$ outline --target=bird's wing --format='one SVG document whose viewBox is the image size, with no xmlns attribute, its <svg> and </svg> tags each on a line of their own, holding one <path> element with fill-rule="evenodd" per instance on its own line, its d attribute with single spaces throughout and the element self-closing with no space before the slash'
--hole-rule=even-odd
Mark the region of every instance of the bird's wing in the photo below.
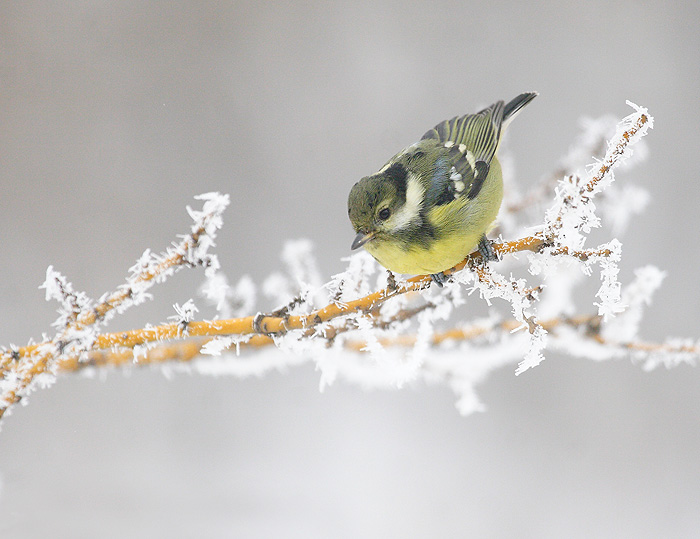
<svg viewBox="0 0 700 539">
<path fill-rule="evenodd" d="M 436 139 L 447 144 L 452 143 L 452 147 L 464 146 L 466 151 L 470 152 L 475 161 L 482 161 L 489 164 L 494 157 L 500 138 L 505 106 L 504 101 L 499 101 L 475 114 L 466 115 L 441 122 L 425 134 L 421 139 Z"/>
<path fill-rule="evenodd" d="M 449 171 L 452 182 L 448 187 L 454 198 L 463 195 L 471 199 L 477 196 L 488 174 L 491 162 L 496 152 L 500 138 L 505 106 L 503 101 L 500 101 L 477 113 L 454 118 L 442 122 L 423 135 L 422 140 L 433 139 L 442 143 L 448 150 L 448 163 L 455 169 Z M 445 196 L 440 198 L 442 203 L 447 203 L 449 197 Z"/>
<path fill-rule="evenodd" d="M 477 161 L 481 160 L 489 164 L 494 157 L 503 132 L 507 126 L 521 110 L 537 96 L 538 92 L 526 92 L 517 96 L 507 103 L 499 101 L 475 114 L 466 115 L 441 122 L 432 129 L 425 133 L 422 139 L 436 139 L 441 142 L 447 143 L 451 142 L 458 146 L 462 144 L 472 153 Z"/>
<path fill-rule="evenodd" d="M 462 195 L 472 200 L 478 195 L 489 172 L 491 163 L 497 151 L 503 131 L 520 110 L 534 99 L 538 94 L 534 92 L 527 92 L 519 95 L 507 103 L 500 101 L 476 113 L 453 118 L 440 123 L 426 133 L 421 140 L 433 140 L 447 148 L 448 174 L 441 179 L 435 174 L 433 184 L 438 183 L 432 190 L 441 193 L 435 197 L 438 204 L 444 204 Z"/>
</svg>

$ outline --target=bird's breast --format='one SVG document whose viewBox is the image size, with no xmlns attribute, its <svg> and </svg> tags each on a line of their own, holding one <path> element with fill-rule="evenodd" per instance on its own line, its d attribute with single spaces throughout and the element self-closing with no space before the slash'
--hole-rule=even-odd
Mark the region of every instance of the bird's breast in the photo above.
<svg viewBox="0 0 700 539">
<path fill-rule="evenodd" d="M 370 242 L 364 246 L 370 254 L 382 265 L 393 272 L 407 274 L 429 274 L 438 273 L 454 266 L 461 261 L 476 248 L 483 231 L 475 231 L 472 233 L 450 234 L 430 242 L 428 246 L 416 244 L 407 245 L 403 243 L 390 241 L 376 242 Z"/>
</svg>

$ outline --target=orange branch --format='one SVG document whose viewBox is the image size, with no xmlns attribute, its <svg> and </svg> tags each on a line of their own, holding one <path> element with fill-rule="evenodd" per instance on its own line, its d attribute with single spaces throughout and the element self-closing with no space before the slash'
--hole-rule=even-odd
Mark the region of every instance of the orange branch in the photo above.
<svg viewBox="0 0 700 539">
<path fill-rule="evenodd" d="M 124 349 L 115 351 L 101 350 L 90 353 L 86 361 L 79 361 L 76 356 L 59 361 L 59 371 L 70 372 L 92 367 L 119 367 L 128 365 L 141 366 L 164 363 L 172 361 L 187 362 L 201 355 L 202 347 L 212 339 L 195 339 L 191 340 L 160 345 L 139 355 L 136 361 L 132 349 Z M 437 346 L 447 341 L 473 340 L 494 331 L 511 332 L 523 325 L 516 320 L 506 320 L 491 326 L 471 326 L 451 329 L 435 333 L 431 339 L 431 344 Z M 547 331 L 554 331 L 558 326 L 565 325 L 576 327 L 588 326 L 590 334 L 601 344 L 606 344 L 599 335 L 600 319 L 599 315 L 584 315 L 572 318 L 554 318 L 539 322 Z M 416 335 L 399 335 L 379 338 L 379 343 L 385 347 L 410 347 L 416 344 Z M 258 334 L 251 336 L 247 341 L 239 343 L 241 349 L 264 347 L 275 343 L 270 336 Z M 365 341 L 349 340 L 343 344 L 348 350 L 363 351 L 367 345 Z M 633 349 L 644 349 L 643 346 L 660 346 L 631 343 L 617 345 Z M 403 319 L 420 312 L 419 308 L 398 316 Z M 336 332 L 332 331 L 324 337 L 329 340 L 335 338 Z"/>
</svg>

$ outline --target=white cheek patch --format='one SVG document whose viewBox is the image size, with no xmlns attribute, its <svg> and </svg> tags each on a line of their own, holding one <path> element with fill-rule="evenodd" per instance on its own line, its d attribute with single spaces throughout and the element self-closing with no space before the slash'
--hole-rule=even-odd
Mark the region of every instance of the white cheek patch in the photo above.
<svg viewBox="0 0 700 539">
<path fill-rule="evenodd" d="M 420 181 L 413 174 L 409 172 L 407 181 L 406 200 L 405 204 L 391 217 L 386 222 L 386 226 L 391 230 L 400 230 L 408 226 L 412 223 L 420 219 L 420 213 L 425 191 Z"/>
</svg>

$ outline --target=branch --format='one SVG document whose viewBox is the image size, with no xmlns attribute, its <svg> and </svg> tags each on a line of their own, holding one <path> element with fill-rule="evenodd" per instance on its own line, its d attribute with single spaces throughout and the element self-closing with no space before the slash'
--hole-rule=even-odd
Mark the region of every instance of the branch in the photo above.
<svg viewBox="0 0 700 539">
<path fill-rule="evenodd" d="M 3 352 L 0 356 L 0 367 L 4 376 L 1 384 L 0 419 L 8 408 L 19 401 L 39 375 L 53 372 L 56 361 L 65 356 L 78 356 L 96 348 L 95 344 L 99 337 L 92 327 L 104 324 L 115 311 L 121 312 L 148 299 L 147 291 L 155 282 L 161 282 L 181 268 L 201 266 L 212 272 L 218 269 L 218 261 L 215 256 L 208 253 L 218 230 L 222 226 L 221 215 L 230 201 L 227 195 L 222 196 L 217 193 L 209 193 L 196 198 L 205 201 L 203 210 L 199 212 L 186 208 L 194 221 L 191 233 L 183 237 L 181 242 L 156 258 L 147 250 L 136 265 L 132 268 L 130 278 L 114 292 L 107 294 L 93 307 L 94 302 L 83 295 L 75 292 L 65 278 L 49 267 L 45 284 L 47 299 L 54 298 L 62 304 L 56 325 L 61 329 L 53 339 Z"/>
<path fill-rule="evenodd" d="M 606 156 L 585 174 L 572 172 L 559 182 L 553 203 L 539 228 L 517 240 L 494 243 L 494 250 L 506 265 L 517 253 L 526 252 L 530 273 L 543 279 L 539 285 L 499 273 L 486 265 L 477 251 L 446 273 L 452 281 L 437 291 L 428 275 L 398 281 L 392 274 L 375 287 L 368 282 L 377 265 L 362 253 L 352 256 L 347 270 L 322 287 L 303 284 L 321 282 L 306 242 L 287 247 L 283 258 L 291 277 L 277 274 L 264 289 L 285 291 L 284 307 L 271 312 L 218 320 L 192 320 L 197 309 L 191 301 L 176 306 L 175 322 L 114 333 L 99 332 L 112 316 L 149 298 L 147 289 L 184 267 L 204 267 L 208 283 L 206 295 L 216 303 L 219 315 L 230 307 L 228 300 L 234 298 L 240 314 L 250 313 L 255 302 L 250 293 L 252 282 L 242 280 L 236 288 L 228 287 L 215 256 L 208 254 L 229 198 L 214 194 L 203 195 L 204 207 L 200 213 L 187 208 L 194 221 L 191 233 L 158 257 L 146 251 L 123 286 L 95 301 L 74 290 L 66 278 L 49 268 L 45 286 L 47 298 L 58 300 L 60 305 L 56 336 L 22 347 L 11 346 L 0 354 L 1 386 L 0 416 L 41 380 L 60 372 L 135 364 L 186 363 L 202 355 L 274 346 L 290 353 L 315 357 L 325 384 L 343 366 L 347 375 L 366 382 L 380 371 L 362 374 L 360 364 L 342 364 L 335 351 L 366 352 L 355 357 L 372 357 L 374 368 L 398 368 L 400 375 L 385 378 L 395 385 L 417 376 L 425 360 L 427 366 L 438 360 L 425 354 L 427 348 L 500 337 L 501 341 L 520 328 L 518 349 L 501 349 L 490 341 L 489 350 L 501 356 L 478 368 L 470 356 L 438 371 L 454 380 L 453 386 L 470 405 L 460 405 L 463 411 L 473 409 L 475 399 L 469 392 L 475 380 L 514 353 L 523 356 L 523 337 L 529 341 L 517 374 L 541 362 L 548 332 L 556 345 L 575 353 L 565 342 L 573 334 L 611 352 L 698 355 L 697 343 L 648 343 L 636 338 L 641 311 L 664 276 L 653 268 L 639 273 L 637 280 L 623 292 L 616 275 L 622 245 L 615 239 L 594 248 L 584 247 L 588 232 L 601 224 L 591 200 L 613 181 L 613 169 L 630 156 L 630 149 L 654 124 L 645 109 L 632 105 L 636 112 L 622 121 L 607 148 Z M 456 325 L 449 329 L 435 330 L 434 322 L 447 319 L 463 302 L 462 290 L 477 292 L 490 305 L 493 298 L 503 299 L 510 305 L 513 319 Z M 568 299 L 580 274 L 590 275 L 594 264 L 600 267 L 599 309 L 596 315 L 567 316 L 574 302 Z M 624 337 L 616 339 L 605 333 L 614 314 Z M 405 351 L 388 361 L 382 354 L 391 348 Z M 539 321 L 537 306 L 550 315 Z M 561 269 L 571 266 L 579 273 L 569 275 Z"/>
<path fill-rule="evenodd" d="M 159 345 L 141 355 L 135 356 L 133 349 L 105 350 L 91 352 L 83 362 L 76 356 L 62 359 L 57 366 L 60 373 L 69 373 L 91 368 L 108 368 L 141 367 L 173 362 L 186 363 L 207 355 L 204 351 L 205 346 L 213 339 L 199 338 Z M 649 354 L 684 355 L 700 359 L 700 344 L 688 342 L 665 342 L 661 343 L 642 341 L 620 342 L 604 338 L 600 333 L 602 317 L 592 314 L 573 317 L 557 317 L 538 322 L 548 331 L 555 335 L 558 329 L 564 326 L 583 331 L 584 336 L 611 350 L 628 353 L 643 352 L 645 357 Z M 434 334 L 431 339 L 431 344 L 436 347 L 449 342 L 471 341 L 497 334 L 505 335 L 518 330 L 520 325 L 516 320 L 503 320 L 497 323 L 477 324 L 451 328 Z M 234 349 L 236 353 L 274 345 L 272 336 L 258 334 L 244 342 L 228 346 L 227 351 Z M 413 348 L 418 340 L 416 333 L 379 338 L 380 344 L 385 347 Z M 343 343 L 344 349 L 368 353 L 366 341 L 352 339 Z M 402 313 L 398 319 L 410 319 L 430 305 L 426 304 L 421 308 Z M 328 332 L 323 337 L 330 342 L 337 336 L 338 332 Z"/>
</svg>

